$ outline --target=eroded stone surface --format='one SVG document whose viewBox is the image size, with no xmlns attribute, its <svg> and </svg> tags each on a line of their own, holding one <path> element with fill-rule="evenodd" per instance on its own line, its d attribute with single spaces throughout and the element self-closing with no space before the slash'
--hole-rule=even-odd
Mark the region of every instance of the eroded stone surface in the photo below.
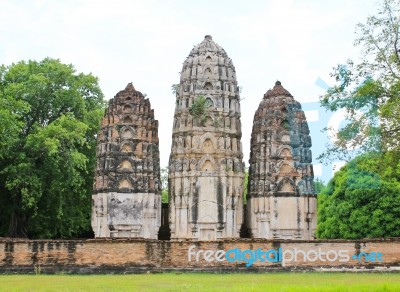
<svg viewBox="0 0 400 292">
<path fill-rule="evenodd" d="M 255 114 L 251 139 L 251 148 L 248 191 L 247 200 L 247 223 L 253 238 L 313 239 L 316 226 L 316 197 L 314 189 L 311 147 L 311 139 L 306 118 L 299 102 L 295 101 L 292 95 L 277 81 L 273 89 L 266 93 Z"/>
<path fill-rule="evenodd" d="M 111 100 L 102 121 L 102 126 L 98 139 L 98 144 L 96 157 L 97 161 L 94 188 L 92 214 L 92 227 L 96 237 L 132 237 L 157 238 L 161 215 L 160 178 L 158 138 L 158 121 L 154 119 L 154 113 L 148 100 L 129 83 L 125 89 L 121 91 Z"/>
<path fill-rule="evenodd" d="M 183 65 L 179 87 L 176 96 L 176 106 L 173 125 L 172 146 L 169 164 L 169 220 L 172 239 L 189 238 L 204 240 L 210 240 L 239 237 L 239 231 L 242 223 L 243 209 L 242 201 L 243 187 L 243 172 L 241 134 L 239 89 L 237 85 L 235 68 L 223 48 L 214 42 L 208 34 L 203 41 L 193 48 Z M 192 115 L 189 110 L 199 96 L 205 96 L 207 103 L 207 108 L 203 116 Z"/>
</svg>

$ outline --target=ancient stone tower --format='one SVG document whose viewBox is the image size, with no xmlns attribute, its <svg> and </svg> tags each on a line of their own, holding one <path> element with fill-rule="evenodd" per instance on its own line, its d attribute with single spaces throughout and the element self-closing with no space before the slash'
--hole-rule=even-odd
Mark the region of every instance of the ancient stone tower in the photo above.
<svg viewBox="0 0 400 292">
<path fill-rule="evenodd" d="M 313 184 L 313 171 L 311 151 L 311 139 L 309 135 L 309 130 L 306 118 L 299 102 L 295 101 L 291 94 L 277 81 L 272 90 L 268 90 L 255 113 L 251 141 L 251 147 L 248 194 L 247 199 L 247 224 L 253 238 L 313 239 L 316 226 L 316 197 Z"/>
<path fill-rule="evenodd" d="M 156 239 L 160 225 L 161 209 L 158 128 L 158 122 L 154 118 L 154 113 L 148 100 L 129 83 L 126 88 L 118 93 L 114 98 L 109 101 L 109 105 L 102 120 L 102 124 L 98 139 L 97 156 L 97 161 L 93 199 L 92 218 L 92 227 L 96 237 L 140 237 Z"/>
<path fill-rule="evenodd" d="M 203 41 L 192 49 L 183 65 L 180 82 L 176 94 L 176 106 L 173 125 L 172 146 L 169 164 L 169 217 L 171 233 L 171 238 L 176 239 L 190 238 L 202 240 L 210 240 L 239 237 L 239 231 L 241 226 L 243 213 L 242 197 L 243 189 L 243 173 L 241 137 L 240 106 L 239 90 L 236 79 L 235 68 L 223 48 L 213 41 L 211 36 L 207 35 Z"/>
</svg>

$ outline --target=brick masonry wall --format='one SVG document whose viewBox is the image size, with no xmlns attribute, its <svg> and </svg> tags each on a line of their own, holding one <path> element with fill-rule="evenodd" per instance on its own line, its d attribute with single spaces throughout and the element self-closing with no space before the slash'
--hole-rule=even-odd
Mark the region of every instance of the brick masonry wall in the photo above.
<svg viewBox="0 0 400 292">
<path fill-rule="evenodd" d="M 243 239 L 218 241 L 164 241 L 136 239 L 100 239 L 78 240 L 25 240 L 1 238 L 0 243 L 0 273 L 80 273 L 84 274 L 97 273 L 135 273 L 169 271 L 198 271 L 231 272 L 273 271 L 290 270 L 346 271 L 400 271 L 400 238 L 349 241 L 345 240 L 314 240 L 310 241 L 260 240 Z M 236 261 L 206 261 L 205 257 L 214 260 L 217 250 L 231 251 L 229 257 L 237 260 L 236 252 L 250 250 L 245 252 L 245 258 L 250 259 L 250 251 L 254 254 L 258 247 L 262 251 L 274 250 L 267 256 L 273 260 L 272 254 L 289 250 L 293 253 L 281 254 L 285 260 L 274 262 L 257 260 L 248 265 L 249 260 Z M 366 260 L 365 254 L 375 253 L 383 253 L 380 260 Z M 348 261 L 339 262 L 340 257 L 336 258 L 340 250 L 348 256 Z M 190 262 L 188 256 L 190 247 L 192 252 Z M 297 249 L 297 261 L 293 256 Z M 303 251 L 308 257 L 305 262 Z M 361 258 L 352 259 L 353 255 Z M 210 251 L 205 254 L 206 249 Z"/>
</svg>

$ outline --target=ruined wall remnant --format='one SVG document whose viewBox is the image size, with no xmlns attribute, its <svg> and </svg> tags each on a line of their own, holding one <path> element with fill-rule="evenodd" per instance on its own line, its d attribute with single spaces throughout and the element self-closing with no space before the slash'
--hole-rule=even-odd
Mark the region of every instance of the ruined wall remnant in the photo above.
<svg viewBox="0 0 400 292">
<path fill-rule="evenodd" d="M 171 152 L 169 164 L 169 220 L 172 239 L 189 238 L 207 240 L 238 237 L 242 221 L 243 166 L 242 157 L 239 89 L 236 82 L 235 68 L 223 48 L 214 42 L 208 34 L 203 41 L 193 48 L 183 65 L 180 82 L 177 88 Z"/>
<path fill-rule="evenodd" d="M 249 183 L 247 199 L 247 224 L 253 238 L 309 239 L 313 238 L 316 226 L 316 198 L 313 181 L 313 171 L 311 149 L 311 139 L 306 118 L 299 102 L 295 101 L 292 95 L 277 81 L 273 89 L 266 93 L 255 114 L 251 139 L 251 148 L 249 176 Z"/>
<path fill-rule="evenodd" d="M 179 241 L 161 241 L 149 239 L 112 239 L 70 240 L 39 240 L 7 239 L 0 239 L 0 274 L 30 273 L 34 274 L 39 271 L 44 274 L 67 273 L 90 274 L 168 272 L 211 272 L 222 273 L 243 272 L 300 271 L 380 272 L 398 272 L 400 264 L 400 238 L 352 240 L 269 240 L 227 239 L 216 242 L 191 240 Z M 215 260 L 215 253 L 218 250 L 226 251 L 231 250 L 247 251 L 245 258 L 254 260 L 251 266 L 247 266 L 245 260 L 238 256 L 232 263 L 222 256 L 222 260 Z M 268 250 L 278 251 L 304 251 L 309 255 L 306 261 L 301 252 L 291 259 L 290 254 L 286 254 L 284 263 L 281 259 L 276 262 L 270 257 L 265 254 Z M 265 255 L 251 257 L 248 252 L 255 252 L 259 250 L 263 251 Z M 189 250 L 197 252 L 203 251 L 196 259 L 196 255 L 189 256 Z M 342 257 L 334 256 L 340 253 L 347 255 L 347 261 L 343 261 Z M 205 251 L 212 252 L 206 256 L 211 260 L 205 260 Z M 377 257 L 378 252 L 382 254 L 381 261 Z M 373 260 L 367 258 L 367 255 L 374 255 Z M 262 261 L 262 257 L 272 259 Z"/>
<path fill-rule="evenodd" d="M 154 113 L 148 100 L 129 83 L 125 89 L 121 91 L 111 100 L 102 121 L 101 130 L 99 134 L 96 158 L 97 159 L 94 188 L 92 212 L 92 227 L 96 237 L 140 237 L 156 239 L 160 225 L 161 211 L 159 155 L 158 142 L 158 121 L 154 119 Z"/>
</svg>

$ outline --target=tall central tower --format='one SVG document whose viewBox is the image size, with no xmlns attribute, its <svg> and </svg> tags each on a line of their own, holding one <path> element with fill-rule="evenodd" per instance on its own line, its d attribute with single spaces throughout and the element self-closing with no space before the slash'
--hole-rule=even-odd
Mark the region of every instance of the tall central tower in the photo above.
<svg viewBox="0 0 400 292">
<path fill-rule="evenodd" d="M 171 153 L 169 163 L 169 220 L 171 232 L 171 238 L 178 239 L 189 238 L 203 240 L 214 240 L 224 238 L 237 238 L 242 224 L 243 208 L 243 173 L 240 112 L 240 100 L 236 77 L 235 68 L 223 48 L 213 41 L 211 36 L 207 35 L 203 41 L 193 48 L 183 65 L 179 86 L 176 87 L 176 107 L 174 117 Z"/>
</svg>

